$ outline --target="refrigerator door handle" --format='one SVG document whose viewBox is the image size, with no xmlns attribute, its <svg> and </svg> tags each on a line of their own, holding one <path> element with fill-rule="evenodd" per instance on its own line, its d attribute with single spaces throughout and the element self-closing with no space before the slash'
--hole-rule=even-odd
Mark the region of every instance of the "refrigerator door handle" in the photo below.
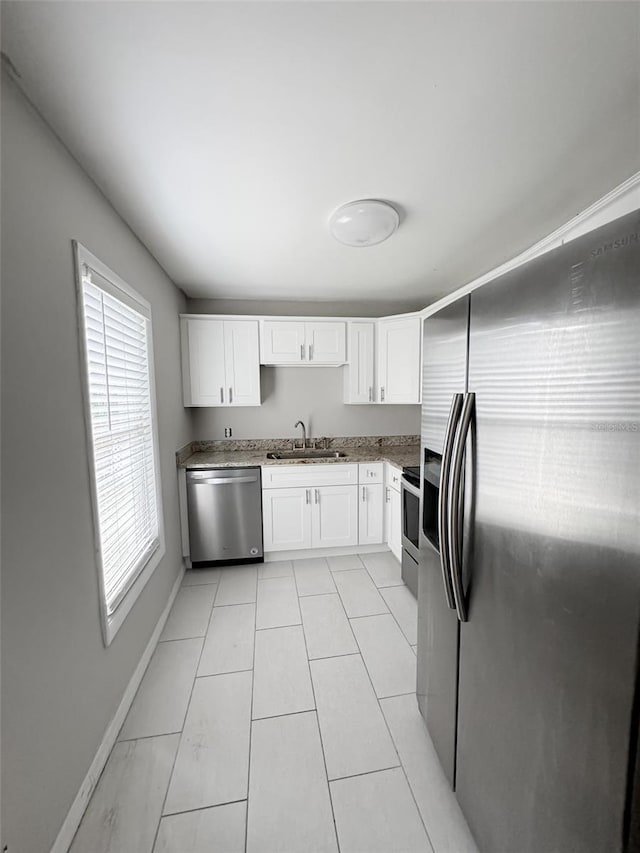
<svg viewBox="0 0 640 853">
<path fill-rule="evenodd" d="M 440 551 L 440 559 L 443 582 L 447 603 L 450 609 L 455 609 L 455 603 L 449 563 L 449 533 L 447 525 L 448 517 L 448 500 L 451 460 L 457 423 L 462 409 L 463 395 L 459 393 L 453 395 L 449 417 L 445 435 L 441 467 L 438 503 L 438 532 Z"/>
<path fill-rule="evenodd" d="M 468 618 L 462 579 L 462 561 L 460 535 L 460 516 L 462 476 L 466 442 L 473 416 L 475 399 L 475 393 L 467 393 L 465 396 L 451 469 L 451 484 L 450 497 L 448 509 L 449 547 L 450 554 L 449 558 L 455 607 L 460 622 L 466 622 Z"/>
</svg>

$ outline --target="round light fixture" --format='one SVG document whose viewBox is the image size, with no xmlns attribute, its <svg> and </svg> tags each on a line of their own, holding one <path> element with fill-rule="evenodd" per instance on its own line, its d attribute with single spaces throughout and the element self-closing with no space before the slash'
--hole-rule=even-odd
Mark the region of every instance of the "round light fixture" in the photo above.
<svg viewBox="0 0 640 853">
<path fill-rule="evenodd" d="M 399 216 L 394 207 L 383 201 L 370 199 L 350 202 L 338 208 L 330 217 L 329 224 L 332 235 L 342 244 L 355 247 L 367 247 L 380 243 L 388 238 L 397 230 L 399 223 Z"/>
</svg>

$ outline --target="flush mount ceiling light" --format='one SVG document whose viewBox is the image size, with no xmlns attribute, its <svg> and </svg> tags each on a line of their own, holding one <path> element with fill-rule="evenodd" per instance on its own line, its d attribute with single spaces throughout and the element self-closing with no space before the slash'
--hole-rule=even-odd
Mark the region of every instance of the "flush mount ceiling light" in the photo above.
<svg viewBox="0 0 640 853">
<path fill-rule="evenodd" d="M 330 231 L 337 241 L 345 245 L 356 247 L 367 247 L 380 243 L 388 238 L 397 230 L 399 223 L 399 214 L 389 203 L 377 200 L 360 200 L 348 203 L 338 208 L 331 216 L 329 222 Z"/>
</svg>

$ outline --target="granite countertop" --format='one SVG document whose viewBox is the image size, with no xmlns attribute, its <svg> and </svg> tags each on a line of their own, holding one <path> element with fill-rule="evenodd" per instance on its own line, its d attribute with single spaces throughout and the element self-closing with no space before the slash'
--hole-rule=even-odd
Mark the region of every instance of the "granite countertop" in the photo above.
<svg viewBox="0 0 640 853">
<path fill-rule="evenodd" d="M 339 450 L 347 455 L 339 458 L 290 459 L 267 459 L 267 453 L 278 449 L 291 451 L 291 439 L 224 442 L 195 442 L 177 453 L 177 462 L 179 467 L 189 469 L 203 469 L 216 467 L 297 465 L 338 464 L 351 464 L 371 462 L 388 462 L 399 468 L 419 465 L 420 446 L 418 436 L 391 436 L 387 437 L 359 437 L 355 439 L 314 439 L 319 449 L 327 445 L 328 450 Z M 221 449 L 226 445 L 233 449 Z"/>
</svg>

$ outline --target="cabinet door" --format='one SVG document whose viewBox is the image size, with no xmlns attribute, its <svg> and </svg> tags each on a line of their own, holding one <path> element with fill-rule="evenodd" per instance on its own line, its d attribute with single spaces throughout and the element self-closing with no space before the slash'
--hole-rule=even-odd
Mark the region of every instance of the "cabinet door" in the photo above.
<svg viewBox="0 0 640 853">
<path fill-rule="evenodd" d="M 307 359 L 309 364 L 344 364 L 346 360 L 346 322 L 319 322 L 317 323 L 305 323 L 305 332 L 307 351 Z"/>
<path fill-rule="evenodd" d="M 225 391 L 227 404 L 235 406 L 257 406 L 261 404 L 260 389 L 259 346 L 258 321 L 224 321 L 225 362 L 226 370 L 226 380 Z"/>
<path fill-rule="evenodd" d="M 301 322 L 289 321 L 263 321 L 262 327 L 261 350 L 261 363 L 268 364 L 295 364 L 306 363 L 305 324 Z"/>
<path fill-rule="evenodd" d="M 196 319 L 181 319 L 184 406 L 220 406 L 225 404 L 227 398 L 225 368 L 224 326 L 222 320 Z"/>
<path fill-rule="evenodd" d="M 358 486 L 326 486 L 313 489 L 312 538 L 312 547 L 331 547 L 357 545 L 358 541 Z"/>
<path fill-rule="evenodd" d="M 421 320 L 418 316 L 397 320 L 381 320 L 378 325 L 379 340 L 378 355 L 378 372 L 379 398 L 380 402 L 391 404 L 419 404 L 421 397 L 420 379 L 421 373 Z"/>
<path fill-rule="evenodd" d="M 345 373 L 345 395 L 344 402 L 353 404 L 360 403 L 371 403 L 377 400 L 374 372 L 374 352 L 375 324 L 371 322 L 351 322 L 349 326 L 348 362 Z"/>
<path fill-rule="evenodd" d="M 390 488 L 390 494 L 389 513 L 390 517 L 389 528 L 389 538 L 388 543 L 391 550 L 395 557 L 401 562 L 402 550 L 401 509 L 401 498 L 400 493 Z"/>
<path fill-rule="evenodd" d="M 263 531 L 265 552 L 285 550 L 306 549 L 311 547 L 311 509 L 312 489 L 295 488 L 293 489 L 271 489 L 263 490 Z"/>
<path fill-rule="evenodd" d="M 359 544 L 378 544 L 383 542 L 384 531 L 383 522 L 384 509 L 383 492 L 384 486 L 380 485 L 359 485 Z"/>
</svg>

